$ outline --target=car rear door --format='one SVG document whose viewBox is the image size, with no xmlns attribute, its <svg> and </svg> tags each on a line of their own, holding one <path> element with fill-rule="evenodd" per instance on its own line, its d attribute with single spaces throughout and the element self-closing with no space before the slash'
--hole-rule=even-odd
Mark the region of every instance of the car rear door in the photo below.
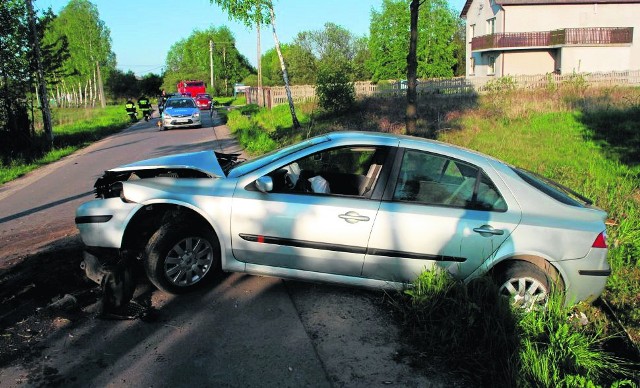
<svg viewBox="0 0 640 388">
<path fill-rule="evenodd" d="M 465 278 L 481 265 L 498 247 L 506 241 L 521 219 L 520 209 L 507 188 L 499 181 L 497 186 L 483 170 L 473 164 L 444 155 L 423 151 L 405 150 L 397 154 L 395 168 L 390 180 L 373 227 L 363 270 L 363 276 L 384 280 L 403 282 L 413 281 L 419 273 L 437 266 L 446 269 L 460 278 Z"/>
</svg>

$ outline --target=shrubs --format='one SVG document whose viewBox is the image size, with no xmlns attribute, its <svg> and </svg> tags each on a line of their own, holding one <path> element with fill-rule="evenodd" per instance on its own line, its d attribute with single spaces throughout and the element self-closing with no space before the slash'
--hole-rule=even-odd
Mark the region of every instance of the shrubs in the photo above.
<svg viewBox="0 0 640 388">
<path fill-rule="evenodd" d="M 318 98 L 318 102 L 320 107 L 329 112 L 336 113 L 343 113 L 349 110 L 353 105 L 355 101 L 355 91 L 353 83 L 349 79 L 348 73 L 350 74 L 347 63 L 340 65 L 336 65 L 331 67 L 325 66 L 318 70 L 316 85 L 316 94 Z"/>
</svg>

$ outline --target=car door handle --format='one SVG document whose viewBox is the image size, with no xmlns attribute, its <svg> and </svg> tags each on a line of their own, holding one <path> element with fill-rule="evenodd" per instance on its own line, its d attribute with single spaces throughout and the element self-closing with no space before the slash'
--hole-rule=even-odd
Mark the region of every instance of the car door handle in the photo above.
<svg viewBox="0 0 640 388">
<path fill-rule="evenodd" d="M 354 211 L 350 211 L 344 214 L 340 214 L 339 217 L 343 219 L 347 222 L 352 224 L 357 222 L 364 221 L 368 221 L 371 219 L 367 216 L 363 216 Z"/>
<path fill-rule="evenodd" d="M 483 226 L 476 228 L 473 229 L 473 231 L 480 234 L 484 237 L 487 237 L 491 235 L 502 235 L 504 234 L 504 230 L 496 229 L 489 225 L 483 225 Z"/>
</svg>

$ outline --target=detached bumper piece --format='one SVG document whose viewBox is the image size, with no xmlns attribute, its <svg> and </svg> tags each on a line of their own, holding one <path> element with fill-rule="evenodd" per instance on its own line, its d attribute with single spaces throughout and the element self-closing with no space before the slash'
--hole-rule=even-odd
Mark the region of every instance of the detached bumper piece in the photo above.
<svg viewBox="0 0 640 388">
<path fill-rule="evenodd" d="M 110 260 L 109 264 L 102 262 L 97 256 L 86 250 L 83 254 L 83 260 L 80 266 L 85 272 L 87 277 L 98 284 L 102 287 L 102 294 L 100 314 L 100 318 L 122 320 L 142 318 L 147 316 L 150 309 L 132 300 L 136 286 L 132 266 L 129 260 L 124 259 L 114 260 Z"/>
</svg>

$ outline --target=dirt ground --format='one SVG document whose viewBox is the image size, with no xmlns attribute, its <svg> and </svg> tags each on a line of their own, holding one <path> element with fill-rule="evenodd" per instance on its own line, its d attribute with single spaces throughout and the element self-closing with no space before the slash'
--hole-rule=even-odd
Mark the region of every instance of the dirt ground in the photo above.
<svg viewBox="0 0 640 388">
<path fill-rule="evenodd" d="M 0 341 L 0 367 L 14 361 L 32 356 L 38 349 L 38 342 L 57 329 L 62 323 L 87 318 L 80 308 L 96 302 L 100 292 L 99 287 L 85 278 L 80 268 L 82 245 L 78 236 L 62 238 L 47 249 L 27 257 L 17 258 L 4 262 L 0 272 L 0 327 L 2 331 Z M 47 307 L 67 294 L 72 295 L 77 299 L 77 308 L 69 310 Z"/>
</svg>

